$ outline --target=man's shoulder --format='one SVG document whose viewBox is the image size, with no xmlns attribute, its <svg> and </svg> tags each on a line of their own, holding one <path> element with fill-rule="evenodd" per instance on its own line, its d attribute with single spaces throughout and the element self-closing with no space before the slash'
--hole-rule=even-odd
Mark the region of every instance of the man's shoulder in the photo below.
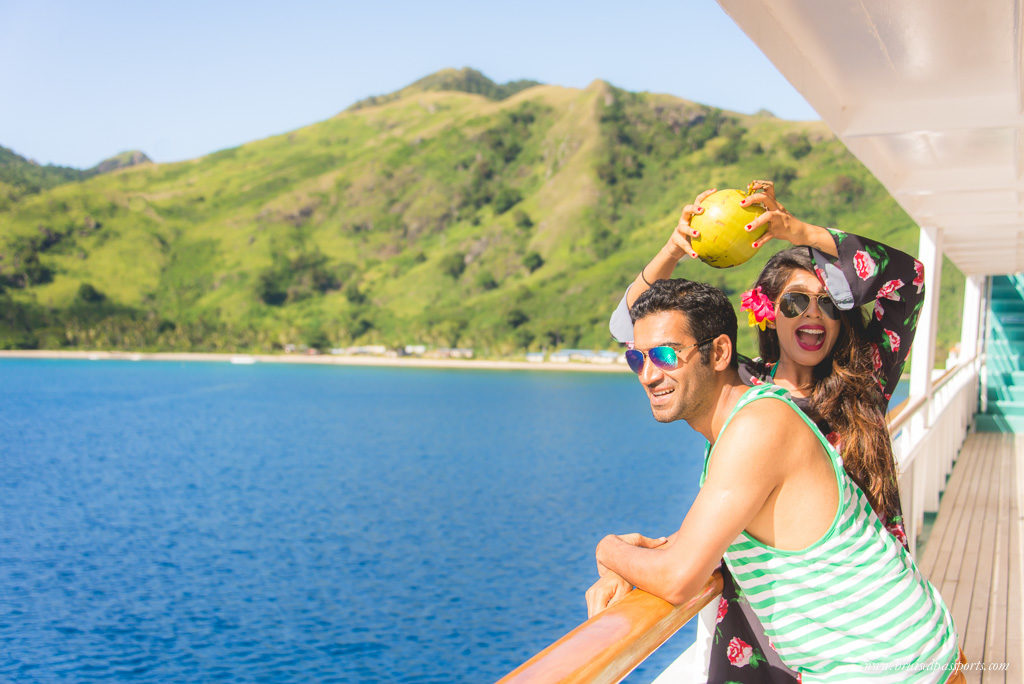
<svg viewBox="0 0 1024 684">
<path fill-rule="evenodd" d="M 756 458 L 765 453 L 778 454 L 793 447 L 812 444 L 818 440 L 814 431 L 806 422 L 801 411 L 788 397 L 784 391 L 776 392 L 758 389 L 754 395 L 745 395 L 745 404 L 740 407 L 719 438 L 721 445 L 731 450 L 743 449 Z"/>
<path fill-rule="evenodd" d="M 800 410 L 793 402 L 787 391 L 783 388 L 772 385 L 760 385 L 752 388 L 746 392 L 740 400 L 740 404 L 733 419 L 726 428 L 727 430 L 735 426 L 752 425 L 774 425 L 780 422 L 787 423 L 804 423 Z"/>
<path fill-rule="evenodd" d="M 738 408 L 716 440 L 708 465 L 706 483 L 716 482 L 720 486 L 733 487 L 741 481 L 747 486 L 773 488 L 782 482 L 798 463 L 791 456 L 794 450 L 806 452 L 809 445 L 799 434 L 804 422 L 786 401 L 777 399 L 773 393 L 758 393 L 757 397 L 744 396 L 746 403 Z"/>
</svg>

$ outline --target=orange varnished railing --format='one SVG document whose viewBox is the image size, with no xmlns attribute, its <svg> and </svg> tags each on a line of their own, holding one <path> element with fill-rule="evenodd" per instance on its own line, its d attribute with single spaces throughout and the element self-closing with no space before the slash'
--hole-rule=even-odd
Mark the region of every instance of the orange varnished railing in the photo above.
<svg viewBox="0 0 1024 684">
<path fill-rule="evenodd" d="M 500 680 L 500 684 L 609 683 L 618 682 L 670 637 L 722 591 L 722 575 L 716 570 L 698 594 L 682 605 L 676 606 L 636 588 L 620 601 L 577 627 Z"/>
</svg>

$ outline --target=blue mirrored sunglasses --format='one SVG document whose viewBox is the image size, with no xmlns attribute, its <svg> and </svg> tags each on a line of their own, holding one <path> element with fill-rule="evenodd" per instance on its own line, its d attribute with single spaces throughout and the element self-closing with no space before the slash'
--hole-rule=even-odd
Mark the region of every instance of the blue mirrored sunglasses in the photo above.
<svg viewBox="0 0 1024 684">
<path fill-rule="evenodd" d="M 679 365 L 678 351 L 700 346 L 716 338 L 712 337 L 690 345 L 675 347 L 666 345 L 654 347 L 645 352 L 638 349 L 626 350 L 625 355 L 628 366 L 637 374 L 641 373 L 645 362 L 645 357 L 649 358 L 656 367 L 663 370 L 675 370 Z"/>
</svg>

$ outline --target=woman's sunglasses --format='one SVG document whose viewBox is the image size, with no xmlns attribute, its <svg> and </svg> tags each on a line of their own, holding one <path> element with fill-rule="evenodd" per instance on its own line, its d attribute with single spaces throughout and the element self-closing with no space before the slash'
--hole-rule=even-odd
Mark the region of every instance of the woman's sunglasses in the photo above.
<svg viewBox="0 0 1024 684">
<path fill-rule="evenodd" d="M 836 305 L 827 293 L 812 295 L 802 292 L 791 291 L 784 294 L 780 297 L 778 306 L 781 313 L 788 318 L 795 318 L 805 312 L 809 306 L 812 296 L 816 297 L 818 309 L 826 316 L 833 320 L 838 320 L 840 315 Z"/>
<path fill-rule="evenodd" d="M 629 368 L 638 374 L 642 372 L 645 362 L 645 355 L 658 368 L 662 370 L 675 370 L 679 365 L 678 351 L 700 346 L 716 338 L 712 337 L 693 344 L 679 347 L 667 346 L 653 347 L 646 352 L 636 349 L 626 350 L 625 357 Z"/>
</svg>

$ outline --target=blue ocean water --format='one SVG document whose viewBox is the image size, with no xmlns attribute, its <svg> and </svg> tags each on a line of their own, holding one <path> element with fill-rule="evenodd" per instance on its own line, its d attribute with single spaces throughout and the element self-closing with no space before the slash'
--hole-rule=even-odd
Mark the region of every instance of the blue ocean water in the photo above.
<svg viewBox="0 0 1024 684">
<path fill-rule="evenodd" d="M 592 548 L 604 533 L 638 531 L 653 535 L 674 532 L 695 495 L 704 442 L 684 424 L 661 425 L 652 420 L 642 391 L 632 375 L 230 364 L 4 360 L 0 370 L 0 680 L 13 681 L 487 682 L 498 678 L 586 618 L 583 592 L 596 577 Z M 693 639 L 688 627 L 637 670 L 629 681 L 648 681 Z"/>
</svg>

